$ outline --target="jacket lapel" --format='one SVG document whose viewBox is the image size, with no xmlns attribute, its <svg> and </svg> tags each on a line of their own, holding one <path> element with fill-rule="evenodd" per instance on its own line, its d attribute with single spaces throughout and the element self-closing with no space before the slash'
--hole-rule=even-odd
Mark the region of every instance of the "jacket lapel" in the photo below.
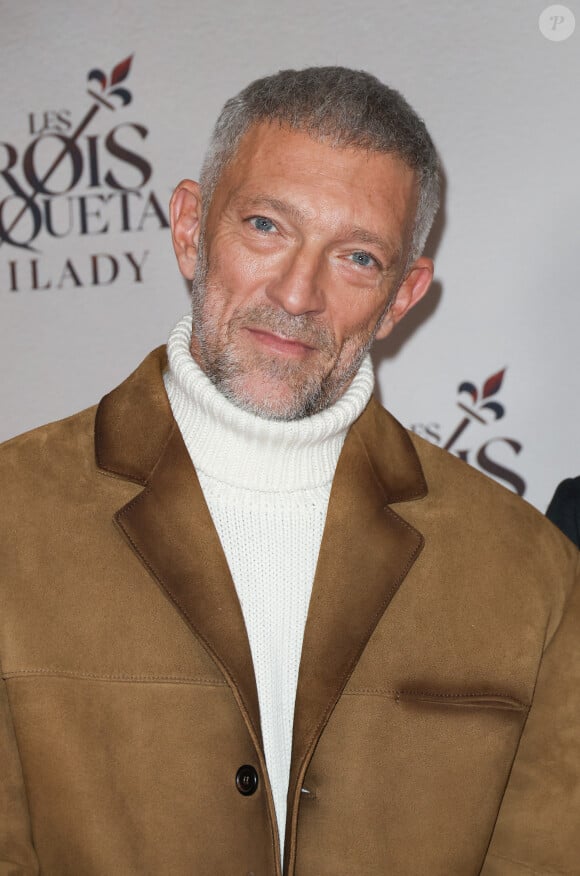
<svg viewBox="0 0 580 876">
<path fill-rule="evenodd" d="M 123 384 L 103 399 L 98 410 L 96 424 L 96 455 L 99 466 L 106 471 L 142 484 L 145 489 L 114 515 L 129 544 L 218 665 L 231 686 L 257 746 L 261 747 L 259 708 L 251 655 L 241 608 L 223 551 L 189 455 L 173 418 L 162 380 L 165 358 L 162 350 L 157 350 L 148 357 L 140 368 Z"/>
<path fill-rule="evenodd" d="M 315 745 L 371 634 L 422 548 L 424 538 L 389 508 L 389 504 L 422 497 L 428 492 L 419 461 L 406 431 L 372 399 L 362 416 L 350 429 L 335 474 L 305 631 L 295 710 L 292 767 L 289 794 L 289 812 L 297 816 L 297 806 L 304 774 Z"/>
</svg>

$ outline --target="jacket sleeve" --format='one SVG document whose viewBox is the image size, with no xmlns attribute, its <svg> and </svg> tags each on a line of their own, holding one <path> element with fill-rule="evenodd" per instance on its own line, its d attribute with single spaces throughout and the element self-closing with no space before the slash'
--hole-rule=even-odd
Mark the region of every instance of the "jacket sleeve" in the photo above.
<svg viewBox="0 0 580 876">
<path fill-rule="evenodd" d="M 488 853 L 481 872 L 482 876 L 580 876 L 580 582 L 576 563 L 576 579 L 558 629 L 546 648 L 538 676 L 532 705 L 513 766 Z"/>
<path fill-rule="evenodd" d="M 26 794 L 5 682 L 0 678 L 0 876 L 38 876 L 39 866 L 32 842 Z"/>
</svg>

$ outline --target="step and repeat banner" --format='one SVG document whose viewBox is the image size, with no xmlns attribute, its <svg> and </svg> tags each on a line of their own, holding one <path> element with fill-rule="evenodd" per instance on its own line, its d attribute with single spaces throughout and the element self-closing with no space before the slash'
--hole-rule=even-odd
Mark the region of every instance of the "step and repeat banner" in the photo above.
<svg viewBox="0 0 580 876">
<path fill-rule="evenodd" d="M 580 153 L 580 6 L 513 0 L 478 5 L 449 0 L 439 2 L 364 0 L 338 6 L 330 0 L 276 4 L 262 0 L 121 3 L 0 2 L 2 107 L 0 134 L 0 440 L 92 404 L 133 370 L 150 349 L 164 342 L 172 326 L 189 307 L 188 293 L 175 265 L 168 227 L 168 201 L 174 185 L 183 177 L 196 178 L 211 127 L 224 101 L 253 79 L 281 68 L 333 63 L 366 69 L 402 92 L 427 122 L 443 161 L 444 205 L 427 247 L 436 260 L 436 281 L 430 294 L 375 352 L 378 396 L 403 423 L 519 494 L 543 511 L 559 479 L 580 473 L 580 428 L 577 327 L 580 323 L 579 247 Z"/>
</svg>

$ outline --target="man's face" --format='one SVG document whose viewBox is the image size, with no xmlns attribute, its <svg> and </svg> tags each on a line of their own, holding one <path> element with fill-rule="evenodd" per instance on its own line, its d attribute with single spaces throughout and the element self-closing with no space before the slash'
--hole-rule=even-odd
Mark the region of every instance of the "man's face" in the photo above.
<svg viewBox="0 0 580 876">
<path fill-rule="evenodd" d="M 386 311 L 401 281 L 412 235 L 417 198 L 414 172 L 395 156 L 353 149 L 335 148 L 304 133 L 271 124 L 258 124 L 245 135 L 235 157 L 219 179 L 210 204 L 196 268 L 180 259 L 181 272 L 193 278 L 194 322 L 192 356 L 221 391 L 239 406 L 265 417 L 289 420 L 307 416 L 332 404 L 347 388 L 374 338 L 384 336 L 414 301 Z M 421 266 L 413 267 L 404 284 L 416 283 Z M 174 239 L 179 236 L 179 217 L 174 222 Z M 185 204 L 199 193 L 193 187 Z M 192 236 L 198 242 L 198 225 Z"/>
</svg>

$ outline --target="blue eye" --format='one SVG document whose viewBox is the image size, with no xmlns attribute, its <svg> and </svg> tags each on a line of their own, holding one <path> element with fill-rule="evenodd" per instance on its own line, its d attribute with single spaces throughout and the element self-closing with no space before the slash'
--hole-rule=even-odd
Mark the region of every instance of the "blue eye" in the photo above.
<svg viewBox="0 0 580 876">
<path fill-rule="evenodd" d="M 370 267 L 376 264 L 376 260 L 368 253 L 364 251 L 356 251 L 350 255 L 353 262 L 362 267 Z"/>
<path fill-rule="evenodd" d="M 277 229 L 272 221 L 266 217 L 261 216 L 257 216 L 253 217 L 249 220 L 255 229 L 261 232 L 267 233 Z"/>
</svg>

